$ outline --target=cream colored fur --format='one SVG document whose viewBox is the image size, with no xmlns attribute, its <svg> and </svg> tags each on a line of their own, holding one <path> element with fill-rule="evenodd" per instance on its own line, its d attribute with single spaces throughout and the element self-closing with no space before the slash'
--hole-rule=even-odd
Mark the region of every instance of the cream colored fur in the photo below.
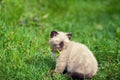
<svg viewBox="0 0 120 80">
<path fill-rule="evenodd" d="M 51 44 L 52 46 L 53 44 L 58 46 L 59 48 L 59 44 L 62 40 L 64 43 L 63 49 L 60 51 L 60 55 L 57 57 L 56 61 L 56 65 L 55 72 L 58 73 L 63 73 L 64 70 L 67 69 L 67 73 L 71 76 L 74 76 L 75 74 L 75 77 L 82 78 L 89 78 L 93 77 L 96 73 L 98 69 L 98 65 L 97 61 L 94 56 L 92 52 L 88 49 L 88 47 L 83 44 L 72 41 L 70 41 L 66 35 L 67 33 L 62 32 L 58 32 L 58 34 L 52 38 L 51 37 L 49 41 Z"/>
</svg>

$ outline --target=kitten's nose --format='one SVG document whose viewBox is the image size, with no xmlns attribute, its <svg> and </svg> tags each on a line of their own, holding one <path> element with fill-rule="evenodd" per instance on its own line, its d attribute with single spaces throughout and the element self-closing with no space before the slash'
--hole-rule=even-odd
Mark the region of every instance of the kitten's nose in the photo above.
<svg viewBox="0 0 120 80">
<path fill-rule="evenodd" d="M 53 47 L 57 47 L 55 46 L 57 45 L 53 44 L 52 43 Z"/>
</svg>

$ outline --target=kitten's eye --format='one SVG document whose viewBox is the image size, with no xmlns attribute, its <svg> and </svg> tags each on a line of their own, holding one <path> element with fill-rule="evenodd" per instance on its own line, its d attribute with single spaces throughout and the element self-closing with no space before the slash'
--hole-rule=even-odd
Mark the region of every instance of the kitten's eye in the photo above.
<svg viewBox="0 0 120 80">
<path fill-rule="evenodd" d="M 61 48 L 64 46 L 64 42 L 62 42 L 64 41 L 60 42 L 60 44 L 59 44 Z"/>
</svg>

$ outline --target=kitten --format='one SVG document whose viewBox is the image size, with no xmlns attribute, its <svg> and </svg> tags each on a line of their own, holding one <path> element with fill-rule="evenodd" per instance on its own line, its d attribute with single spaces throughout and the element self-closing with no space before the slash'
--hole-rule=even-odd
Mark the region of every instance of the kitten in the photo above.
<svg viewBox="0 0 120 80">
<path fill-rule="evenodd" d="M 98 64 L 92 52 L 83 44 L 72 41 L 70 41 L 72 35 L 71 33 L 67 33 L 63 32 L 52 31 L 50 34 L 50 38 L 49 41 L 53 49 L 53 51 L 52 49 L 53 53 L 56 53 L 58 49 L 59 53 L 59 55 L 56 59 L 56 65 L 55 72 L 59 74 L 63 73 L 66 69 L 68 75 L 75 78 L 92 78 L 96 73 L 98 69 Z"/>
</svg>

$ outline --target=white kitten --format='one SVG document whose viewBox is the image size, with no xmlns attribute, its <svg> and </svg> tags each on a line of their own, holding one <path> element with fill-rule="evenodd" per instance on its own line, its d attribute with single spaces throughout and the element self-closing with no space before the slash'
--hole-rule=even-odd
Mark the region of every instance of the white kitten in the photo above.
<svg viewBox="0 0 120 80">
<path fill-rule="evenodd" d="M 56 73 L 60 73 L 60 74 L 64 72 L 65 68 L 66 70 L 68 75 L 72 77 L 79 78 L 92 78 L 96 73 L 98 69 L 98 64 L 94 56 L 90 50 L 83 44 L 72 41 L 70 41 L 70 39 L 72 35 L 71 33 L 67 33 L 63 32 L 52 31 L 50 35 L 50 39 L 49 41 L 53 48 L 53 53 L 56 53 L 58 49 L 59 53 L 59 55 L 56 60 L 56 66 L 55 71 Z"/>
</svg>

